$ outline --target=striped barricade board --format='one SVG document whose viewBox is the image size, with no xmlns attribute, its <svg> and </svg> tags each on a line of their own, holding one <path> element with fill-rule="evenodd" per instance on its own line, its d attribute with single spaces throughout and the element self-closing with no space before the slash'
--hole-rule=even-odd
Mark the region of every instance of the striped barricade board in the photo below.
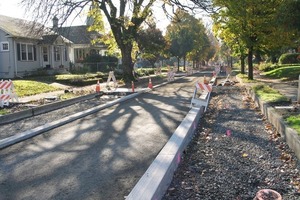
<svg viewBox="0 0 300 200">
<path fill-rule="evenodd" d="M 199 107 L 204 106 L 206 111 L 209 101 L 211 90 L 212 92 L 212 85 L 201 83 L 197 82 L 195 85 L 195 88 L 193 96 L 191 102 L 191 108 L 194 107 Z"/>
<path fill-rule="evenodd" d="M 172 70 L 168 71 L 168 75 L 167 73 L 168 78 L 168 82 L 171 81 L 175 80 L 175 72 Z"/>
<path fill-rule="evenodd" d="M 1 80 L 0 83 L 0 107 L 3 108 L 3 106 L 9 106 L 9 102 L 10 100 L 18 102 L 18 98 L 14 90 L 14 86 L 12 81 L 10 80 Z"/>
</svg>

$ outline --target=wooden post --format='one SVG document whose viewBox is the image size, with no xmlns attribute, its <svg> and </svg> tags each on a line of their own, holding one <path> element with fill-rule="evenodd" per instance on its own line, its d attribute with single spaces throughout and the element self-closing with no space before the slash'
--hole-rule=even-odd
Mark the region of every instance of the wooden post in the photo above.
<svg viewBox="0 0 300 200">
<path fill-rule="evenodd" d="M 300 104 L 300 76 L 299 74 L 298 87 L 298 94 L 297 103 Z"/>
</svg>

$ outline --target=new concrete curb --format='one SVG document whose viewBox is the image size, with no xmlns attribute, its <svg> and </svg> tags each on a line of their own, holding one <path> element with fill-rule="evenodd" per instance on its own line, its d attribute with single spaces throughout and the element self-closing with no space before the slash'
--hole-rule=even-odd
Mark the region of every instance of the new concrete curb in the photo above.
<svg viewBox="0 0 300 200">
<path fill-rule="evenodd" d="M 74 121 L 85 116 L 92 114 L 101 110 L 109 107 L 135 97 L 144 92 L 144 91 L 141 92 L 132 94 L 116 100 L 110 102 L 102 105 L 97 106 L 93 108 L 77 113 L 53 122 L 47 123 L 45 125 L 37 127 L 33 129 L 20 133 L 17 134 L 13 136 L 0 140 L 0 149 L 4 148 L 24 140 L 35 136 L 44 132 L 55 128 L 63 125 L 72 121 Z"/>
<path fill-rule="evenodd" d="M 79 97 L 66 100 L 62 101 L 55 102 L 40 106 L 28 109 L 18 112 L 6 115 L 0 116 L 0 125 L 13 122 L 19 120 L 34 116 L 48 112 L 54 110 L 67 106 L 86 100 L 94 98 L 100 95 L 101 94 L 94 93 L 96 94 L 91 94 Z"/>
<path fill-rule="evenodd" d="M 258 97 L 252 89 L 251 87 L 247 87 L 245 83 L 244 85 L 242 81 L 239 77 L 236 77 L 239 82 L 243 84 L 246 88 L 248 93 L 252 98 L 255 102 L 257 106 L 259 106 L 262 113 L 266 116 L 268 120 L 276 129 L 285 140 L 289 147 L 289 148 L 293 150 L 298 159 L 300 159 L 300 139 L 298 135 L 297 131 L 289 127 L 284 121 L 282 117 L 278 114 L 274 108 L 270 106 L 265 102 L 258 98 Z"/>
<path fill-rule="evenodd" d="M 173 175 L 179 164 L 181 160 L 181 156 L 184 150 L 187 146 L 195 133 L 199 120 L 203 113 L 204 108 L 203 106 L 200 108 L 192 108 L 179 126 L 175 131 L 172 136 L 160 152 L 144 174 L 126 198 L 128 200 L 137 200 L 142 199 L 144 200 L 161 199 L 165 193 L 171 182 L 173 178 Z"/>
</svg>

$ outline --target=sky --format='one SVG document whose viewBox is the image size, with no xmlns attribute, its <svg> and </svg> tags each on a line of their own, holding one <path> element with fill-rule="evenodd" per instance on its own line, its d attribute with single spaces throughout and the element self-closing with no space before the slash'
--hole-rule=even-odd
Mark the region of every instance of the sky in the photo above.
<svg viewBox="0 0 300 200">
<path fill-rule="evenodd" d="M 30 20 L 32 20 L 29 15 L 25 15 L 25 9 L 22 8 L 20 4 L 21 0 L 0 0 L 0 14 L 3 15 L 18 18 Z M 169 21 L 163 12 L 159 5 L 154 5 L 154 8 L 156 11 L 155 14 L 157 19 L 158 19 L 157 23 L 157 27 L 163 31 L 164 32 L 166 28 L 169 23 Z M 74 20 L 75 21 L 70 22 L 66 22 L 68 23 L 64 25 L 84 25 L 85 24 L 86 16 L 85 14 L 82 14 Z M 207 21 L 207 17 L 200 16 L 202 17 L 204 21 L 204 26 L 205 24 L 210 22 Z M 51 27 L 52 24 L 47 25 Z M 157 8 L 156 10 L 155 7 Z"/>
</svg>

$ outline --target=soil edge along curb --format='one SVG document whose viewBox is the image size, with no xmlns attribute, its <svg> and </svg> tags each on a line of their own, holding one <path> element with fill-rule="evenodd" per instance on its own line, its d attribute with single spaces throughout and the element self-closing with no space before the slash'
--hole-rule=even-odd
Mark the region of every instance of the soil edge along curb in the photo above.
<svg viewBox="0 0 300 200">
<path fill-rule="evenodd" d="M 244 83 L 243 82 L 237 75 L 236 78 L 246 89 L 248 93 L 255 102 L 256 105 L 258 105 L 261 111 L 266 117 L 268 120 L 276 129 L 284 139 L 288 145 L 290 149 L 292 149 L 297 157 L 299 160 L 300 158 L 300 142 L 299 137 L 296 131 L 288 126 L 284 121 L 282 117 L 277 113 L 275 109 L 270 106 L 265 102 L 260 99 L 255 93 L 250 86 Z"/>
</svg>

